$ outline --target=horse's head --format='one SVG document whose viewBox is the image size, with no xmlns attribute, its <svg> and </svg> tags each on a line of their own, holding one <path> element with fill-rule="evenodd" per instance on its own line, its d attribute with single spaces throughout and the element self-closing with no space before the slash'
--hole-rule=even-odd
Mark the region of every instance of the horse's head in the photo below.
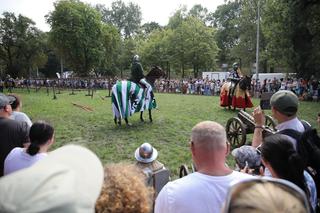
<svg viewBox="0 0 320 213">
<path fill-rule="evenodd" d="M 153 78 L 157 79 L 161 77 L 165 77 L 166 75 L 166 73 L 160 68 L 162 67 L 157 66 L 153 66 L 150 71 L 146 76 L 147 77 Z"/>
<path fill-rule="evenodd" d="M 158 66 L 153 66 L 150 71 L 146 76 L 147 81 L 153 85 L 154 85 L 155 80 L 166 76 L 166 73 Z"/>
<path fill-rule="evenodd" d="M 239 85 L 240 89 L 245 90 L 251 90 L 251 77 L 253 76 L 248 76 L 246 75 L 239 81 Z"/>
</svg>

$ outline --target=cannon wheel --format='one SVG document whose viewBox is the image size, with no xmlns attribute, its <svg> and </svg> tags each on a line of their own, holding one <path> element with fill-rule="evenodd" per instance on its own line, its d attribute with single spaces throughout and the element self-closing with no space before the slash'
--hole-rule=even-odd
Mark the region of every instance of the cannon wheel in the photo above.
<svg viewBox="0 0 320 213">
<path fill-rule="evenodd" d="M 265 126 L 269 127 L 270 129 L 275 131 L 276 129 L 276 124 L 274 120 L 271 116 L 267 115 L 265 115 Z"/>
<path fill-rule="evenodd" d="M 228 140 L 230 143 L 232 148 L 240 147 L 241 146 L 245 144 L 246 140 L 246 129 L 244 124 L 239 118 L 235 117 L 234 117 L 232 118 L 231 118 L 227 121 L 226 130 Z"/>
<path fill-rule="evenodd" d="M 188 175 L 190 173 L 187 166 L 185 164 L 180 166 L 179 177 L 181 178 Z"/>
</svg>

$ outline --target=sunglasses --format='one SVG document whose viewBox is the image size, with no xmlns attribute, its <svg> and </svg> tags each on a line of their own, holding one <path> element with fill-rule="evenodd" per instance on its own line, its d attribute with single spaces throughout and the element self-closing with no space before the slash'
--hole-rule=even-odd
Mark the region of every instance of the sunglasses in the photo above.
<svg viewBox="0 0 320 213">
<path fill-rule="evenodd" d="M 282 179 L 278 179 L 269 177 L 263 177 L 259 178 L 256 178 L 237 182 L 233 185 L 231 187 L 228 192 L 226 201 L 224 207 L 223 212 L 226 213 L 230 212 L 230 209 L 232 201 L 238 197 L 240 192 L 247 189 L 255 184 L 260 184 L 269 183 L 273 184 L 278 187 L 287 192 L 295 197 L 302 203 L 306 210 L 306 212 L 311 212 L 309 202 L 303 190 L 302 191 L 299 187 L 292 183 L 288 181 Z M 258 199 L 260 198 L 255 198 Z"/>
</svg>

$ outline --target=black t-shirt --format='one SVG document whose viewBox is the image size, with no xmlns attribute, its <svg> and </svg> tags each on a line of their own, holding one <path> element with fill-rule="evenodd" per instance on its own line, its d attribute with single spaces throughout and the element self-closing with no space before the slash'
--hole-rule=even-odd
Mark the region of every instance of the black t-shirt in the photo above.
<svg viewBox="0 0 320 213">
<path fill-rule="evenodd" d="M 29 127 L 28 126 L 26 122 L 20 122 L 6 118 L 0 117 L 0 177 L 3 176 L 4 161 L 6 157 L 13 148 L 18 147 L 23 147 L 23 144 L 28 142 Z"/>
</svg>

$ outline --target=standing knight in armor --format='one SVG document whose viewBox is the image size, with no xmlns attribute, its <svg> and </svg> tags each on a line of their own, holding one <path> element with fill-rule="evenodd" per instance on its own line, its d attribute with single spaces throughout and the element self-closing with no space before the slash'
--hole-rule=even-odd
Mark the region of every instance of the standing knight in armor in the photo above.
<svg viewBox="0 0 320 213">
<path fill-rule="evenodd" d="M 146 95 L 149 94 L 150 90 L 152 89 L 150 84 L 146 81 L 145 76 L 143 74 L 143 70 L 142 66 L 140 62 L 140 59 L 138 55 L 135 55 L 133 58 L 133 60 L 131 70 L 131 78 L 129 79 L 138 84 L 141 84 L 145 86 L 146 87 L 145 92 L 145 96 L 147 99 Z"/>
</svg>

